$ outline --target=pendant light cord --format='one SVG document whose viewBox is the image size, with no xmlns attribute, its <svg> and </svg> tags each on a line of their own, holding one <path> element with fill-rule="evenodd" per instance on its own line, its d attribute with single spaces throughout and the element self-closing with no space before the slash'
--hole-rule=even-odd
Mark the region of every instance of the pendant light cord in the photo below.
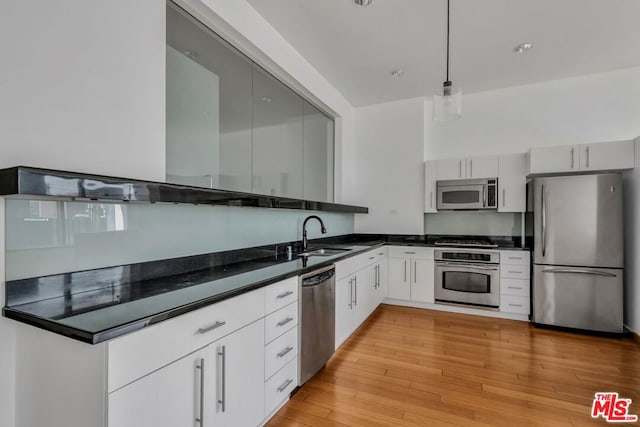
<svg viewBox="0 0 640 427">
<path fill-rule="evenodd" d="M 446 56 L 447 54 L 446 63 L 446 81 L 449 81 L 449 52 L 450 36 L 449 23 L 450 17 L 449 19 L 450 13 L 450 0 L 447 0 L 447 47 Z"/>
</svg>

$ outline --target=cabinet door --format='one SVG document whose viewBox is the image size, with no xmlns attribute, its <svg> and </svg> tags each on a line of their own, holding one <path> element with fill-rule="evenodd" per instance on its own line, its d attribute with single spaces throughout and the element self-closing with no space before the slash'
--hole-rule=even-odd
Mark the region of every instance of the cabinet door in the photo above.
<svg viewBox="0 0 640 427">
<path fill-rule="evenodd" d="M 336 282 L 335 297 L 335 347 L 336 349 L 348 338 L 352 331 L 353 316 L 353 288 L 354 276 L 348 276 Z"/>
<path fill-rule="evenodd" d="M 370 265 L 356 273 L 356 280 L 354 286 L 354 297 L 355 305 L 354 312 L 355 314 L 354 319 L 353 330 L 363 323 L 376 306 L 375 298 L 376 288 L 376 273 L 373 265 Z"/>
<path fill-rule="evenodd" d="M 253 192 L 263 194 L 298 198 L 302 198 L 303 136 L 303 100 L 295 93 L 257 66 L 254 66 L 253 77 L 253 148 L 252 152 L 253 166 Z"/>
<path fill-rule="evenodd" d="M 634 168 L 634 145 L 633 141 L 621 141 L 619 142 L 611 142 L 605 143 L 587 144 L 579 146 L 580 150 L 580 165 L 582 170 L 606 170 L 629 169 Z"/>
<path fill-rule="evenodd" d="M 530 151 L 530 173 L 574 172 L 579 170 L 579 151 L 577 146 L 570 145 L 566 146 L 532 148 Z"/>
<path fill-rule="evenodd" d="M 205 420 L 204 425 L 227 426 L 256 426 L 264 419 L 264 320 L 261 319 L 233 333 L 209 346 L 216 360 L 215 369 L 214 389 L 209 392 L 205 387 L 205 396 L 208 410 L 205 415 L 209 414 L 210 424 Z M 174 426 L 187 424 L 173 424 Z"/>
<path fill-rule="evenodd" d="M 425 213 L 432 213 L 437 212 L 436 205 L 437 189 L 436 185 L 437 177 L 437 161 L 434 160 L 425 162 Z"/>
<path fill-rule="evenodd" d="M 303 170 L 303 198 L 307 200 L 326 201 L 333 202 L 334 150 L 334 121 L 304 100 L 303 137 L 304 148 L 303 153 L 304 157 Z"/>
<path fill-rule="evenodd" d="M 411 259 L 412 268 L 411 295 L 411 300 L 414 301 L 432 303 L 434 302 L 434 261 L 427 260 Z"/>
<path fill-rule="evenodd" d="M 481 157 L 471 157 L 466 160 L 466 167 L 467 169 L 466 178 L 470 179 L 483 178 L 496 178 L 498 175 L 498 156 L 483 156 Z"/>
<path fill-rule="evenodd" d="M 388 261 L 385 257 L 385 259 L 381 260 L 379 264 L 378 278 L 379 282 L 378 289 L 378 305 L 387 297 L 388 293 Z"/>
<path fill-rule="evenodd" d="M 448 180 L 461 179 L 465 178 L 466 170 L 465 159 L 459 158 L 454 159 L 447 159 L 437 160 L 437 173 L 436 171 L 437 180 Z"/>
<path fill-rule="evenodd" d="M 215 368 L 215 359 L 209 359 L 209 352 L 205 349 L 182 358 L 108 395 L 108 427 L 160 427 L 193 426 L 198 425 L 197 419 L 208 416 L 202 403 L 208 400 L 207 391 L 202 389 L 202 385 L 213 384 Z M 205 370 L 201 369 L 203 359 Z"/>
<path fill-rule="evenodd" d="M 498 212 L 524 212 L 526 209 L 526 177 L 528 173 L 527 157 L 526 153 L 519 154 L 503 155 L 499 156 L 498 197 Z"/>
<path fill-rule="evenodd" d="M 411 260 L 406 258 L 389 258 L 388 297 L 394 299 L 407 300 L 407 301 L 411 299 L 410 279 L 411 270 L 410 266 Z"/>
</svg>

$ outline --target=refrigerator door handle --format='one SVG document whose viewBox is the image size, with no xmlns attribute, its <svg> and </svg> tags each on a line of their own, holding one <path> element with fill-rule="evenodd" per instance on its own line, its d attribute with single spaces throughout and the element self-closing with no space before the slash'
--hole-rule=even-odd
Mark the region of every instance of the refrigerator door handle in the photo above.
<svg viewBox="0 0 640 427">
<path fill-rule="evenodd" d="M 548 273 L 574 273 L 594 275 L 608 277 L 616 277 L 616 274 L 596 270 L 586 269 L 562 268 L 555 269 L 546 269 L 541 272 Z"/>
<path fill-rule="evenodd" d="M 541 229 L 542 249 L 542 256 L 544 259 L 546 252 L 546 205 L 544 191 L 544 184 L 541 187 L 541 225 L 542 231 Z"/>
</svg>

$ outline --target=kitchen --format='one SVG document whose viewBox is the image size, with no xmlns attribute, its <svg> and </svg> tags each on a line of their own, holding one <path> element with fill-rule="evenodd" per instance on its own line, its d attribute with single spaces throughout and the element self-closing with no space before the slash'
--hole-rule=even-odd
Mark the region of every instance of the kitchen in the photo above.
<svg viewBox="0 0 640 427">
<path fill-rule="evenodd" d="M 223 36 L 316 105 L 336 117 L 335 162 L 335 202 L 369 208 L 369 214 L 321 214 L 331 237 L 353 232 L 415 235 L 436 234 L 495 234 L 485 231 L 488 223 L 498 235 L 518 236 L 522 231 L 521 214 L 505 212 L 491 215 L 482 213 L 425 214 L 424 161 L 526 153 L 534 147 L 562 146 L 632 139 L 639 134 L 638 69 L 593 69 L 581 75 L 470 93 L 463 95 L 463 120 L 441 124 L 431 121 L 431 102 L 422 94 L 378 101 L 359 100 L 356 107 L 286 41 L 256 9 L 260 2 L 184 2 L 179 5 L 192 8 Z M 12 59 L 3 83 L 3 169 L 23 164 L 38 167 L 159 182 L 166 181 L 165 137 L 165 5 L 114 1 L 96 6 L 70 2 L 63 8 L 41 2 L 11 6 L 1 19 L 5 56 Z M 308 212 L 263 211 L 239 207 L 128 204 L 129 218 L 138 235 L 113 234 L 98 243 L 88 240 L 77 242 L 77 249 L 42 258 L 42 252 L 11 252 L 24 258 L 1 264 L 3 279 L 8 272 L 22 278 L 30 268 L 42 269 L 30 277 L 51 274 L 47 267 L 68 266 L 70 272 L 102 266 L 120 265 L 301 239 L 301 224 Z M 14 322 L 2 317 L 0 413 L 9 415 L 5 425 L 12 426 L 16 394 L 14 390 L 16 327 Z M 627 281 L 627 326 L 637 333 L 640 329 L 636 281 Z M 637 229 L 634 223 L 627 225 L 626 273 L 633 275 Z M 439 46 L 434 86 L 442 84 L 444 65 L 444 33 L 434 45 Z M 625 185 L 627 208 L 635 209 L 638 200 L 633 191 L 637 177 L 633 171 Z M 376 1 L 367 10 L 345 4 L 345 20 L 375 11 Z M 428 24 L 444 31 L 444 2 Z M 310 238 L 322 237 L 318 225 L 310 223 Z M 453 40 L 467 25 L 452 28 Z M 3 226 L 2 242 L 5 246 L 9 231 Z M 614 7 L 604 10 L 620 21 Z M 507 50 L 523 40 L 508 40 Z M 396 85 L 389 76 L 381 87 Z M 478 65 L 458 68 L 480 72 Z M 543 51 L 541 43 L 526 54 Z M 30 255 L 41 261 L 29 267 Z M 5 225 L 6 199 L 1 210 Z M 454 60 L 452 67 L 454 82 L 457 70 Z M 635 65 L 623 61 L 619 68 Z"/>
</svg>

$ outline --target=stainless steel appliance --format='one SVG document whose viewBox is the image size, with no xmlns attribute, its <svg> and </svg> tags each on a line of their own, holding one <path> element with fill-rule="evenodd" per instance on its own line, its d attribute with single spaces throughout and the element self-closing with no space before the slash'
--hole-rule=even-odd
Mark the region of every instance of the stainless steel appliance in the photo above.
<svg viewBox="0 0 640 427">
<path fill-rule="evenodd" d="M 489 179 L 451 180 L 437 182 L 437 210 L 469 210 L 492 209 L 497 209 L 498 204 L 497 195 L 497 178 Z"/>
<path fill-rule="evenodd" d="M 591 175 L 536 178 L 529 186 L 534 215 L 534 255 L 532 294 L 533 316 L 533 323 L 589 330 L 619 333 L 623 331 L 623 215 L 622 180 L 619 174 Z"/>
<path fill-rule="evenodd" d="M 500 303 L 500 295 L 499 252 L 477 251 L 454 249 L 436 249 L 434 253 L 435 263 L 435 302 L 440 303 L 452 303 L 473 305 L 481 307 L 498 308 Z"/>
<path fill-rule="evenodd" d="M 334 353 L 335 337 L 335 266 L 333 265 L 300 276 L 301 290 L 300 341 L 300 385 L 303 384 L 320 370 Z"/>
</svg>

